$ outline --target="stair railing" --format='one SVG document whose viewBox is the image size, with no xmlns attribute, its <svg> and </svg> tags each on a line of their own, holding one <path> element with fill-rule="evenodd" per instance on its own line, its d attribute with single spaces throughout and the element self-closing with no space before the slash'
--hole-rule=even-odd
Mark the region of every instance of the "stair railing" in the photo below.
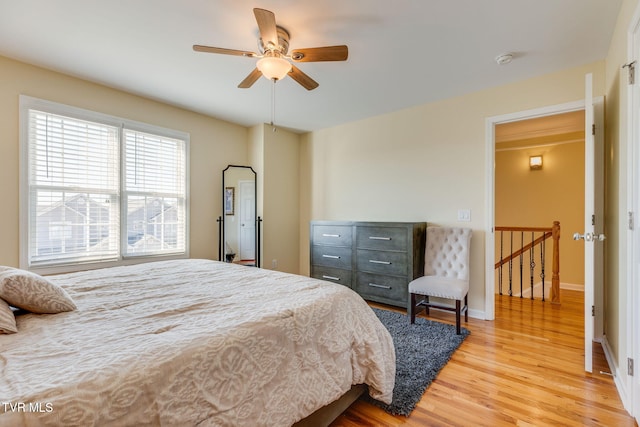
<svg viewBox="0 0 640 427">
<path fill-rule="evenodd" d="M 560 249 L 559 251 L 560 227 L 559 221 L 554 221 L 551 228 L 539 227 L 513 227 L 497 226 L 493 229 L 500 235 L 495 237 L 500 245 L 500 253 L 499 260 L 494 267 L 498 269 L 499 285 L 499 293 L 503 295 L 503 269 L 506 263 L 509 270 L 508 278 L 509 282 L 508 294 L 513 297 L 513 276 L 514 260 L 518 261 L 520 276 L 520 297 L 523 298 L 524 268 L 524 260 L 528 258 L 529 279 L 531 290 L 531 299 L 534 299 L 534 283 L 535 269 L 537 265 L 536 258 L 540 257 L 540 275 L 542 287 L 542 301 L 545 301 L 545 276 L 546 240 L 551 238 L 553 243 L 552 248 L 552 265 L 551 304 L 560 304 L 559 282 Z M 508 250 L 509 255 L 503 256 L 505 250 Z M 514 234 L 516 238 L 516 246 L 514 249 Z M 520 236 L 519 243 L 517 236 L 519 232 Z M 505 233 L 507 238 L 505 243 Z"/>
</svg>

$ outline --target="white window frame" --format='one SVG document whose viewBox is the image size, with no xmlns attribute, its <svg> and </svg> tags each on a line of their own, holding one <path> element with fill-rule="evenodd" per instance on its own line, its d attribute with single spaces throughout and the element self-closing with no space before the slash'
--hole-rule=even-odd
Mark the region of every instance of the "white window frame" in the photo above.
<svg viewBox="0 0 640 427">
<path fill-rule="evenodd" d="M 189 215 L 190 185 L 189 178 L 190 174 L 189 155 L 190 135 L 187 133 L 131 120 L 92 111 L 24 95 L 20 95 L 19 99 L 20 123 L 19 139 L 20 143 L 19 222 L 20 246 L 20 267 L 43 274 L 49 274 L 115 266 L 149 261 L 154 260 L 188 258 L 190 245 L 189 238 L 190 232 Z M 58 115 L 119 127 L 120 159 L 120 188 L 119 192 L 120 202 L 120 245 L 117 259 L 112 259 L 105 261 L 91 261 L 82 263 L 74 262 L 30 265 L 29 243 L 30 210 L 29 171 L 29 110 L 36 110 Z M 126 223 L 127 208 L 124 202 L 124 170 L 123 135 L 124 129 L 151 134 L 163 137 L 181 140 L 185 141 L 185 208 L 185 231 L 184 242 L 185 248 L 184 252 L 167 254 L 143 255 L 136 254 L 126 255 L 127 236 Z"/>
</svg>

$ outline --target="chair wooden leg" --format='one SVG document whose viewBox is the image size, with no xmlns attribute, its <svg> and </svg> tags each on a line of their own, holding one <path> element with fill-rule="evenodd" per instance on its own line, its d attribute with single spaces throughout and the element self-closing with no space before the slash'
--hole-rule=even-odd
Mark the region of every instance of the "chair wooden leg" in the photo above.
<svg viewBox="0 0 640 427">
<path fill-rule="evenodd" d="M 456 318 L 456 332 L 459 336 L 461 333 L 461 302 L 460 300 L 456 300 L 456 312 L 455 310 Z"/>
<path fill-rule="evenodd" d="M 465 295 L 465 300 L 464 298 L 465 304 L 465 309 L 466 307 L 465 314 L 465 322 L 468 322 L 468 313 L 469 309 L 468 308 L 468 304 L 467 295 Z"/>
<path fill-rule="evenodd" d="M 410 297 L 410 323 L 413 324 L 415 323 L 416 309 L 417 309 L 416 304 L 416 294 L 412 293 L 411 292 Z"/>
</svg>

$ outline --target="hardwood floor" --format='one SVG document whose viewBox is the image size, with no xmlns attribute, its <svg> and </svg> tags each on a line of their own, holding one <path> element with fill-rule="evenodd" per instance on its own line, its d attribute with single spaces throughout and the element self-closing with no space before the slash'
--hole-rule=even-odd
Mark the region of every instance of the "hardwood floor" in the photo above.
<svg viewBox="0 0 640 427">
<path fill-rule="evenodd" d="M 611 376 L 599 372 L 609 370 L 600 345 L 594 343 L 594 368 L 592 374 L 584 372 L 583 329 L 583 293 L 575 291 L 561 290 L 561 307 L 535 300 L 496 296 L 496 321 L 486 321 L 470 318 L 466 327 L 472 332 L 427 390 L 416 408 L 409 417 L 391 415 L 372 405 L 358 401 L 330 425 L 332 426 L 545 426 L 638 426 L 623 407 Z M 432 310 L 432 319 L 454 323 L 453 314 Z"/>
</svg>

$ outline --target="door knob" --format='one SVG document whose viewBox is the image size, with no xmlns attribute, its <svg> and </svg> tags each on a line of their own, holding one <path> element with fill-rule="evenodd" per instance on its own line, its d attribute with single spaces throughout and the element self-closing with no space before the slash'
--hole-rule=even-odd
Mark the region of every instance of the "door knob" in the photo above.
<svg viewBox="0 0 640 427">
<path fill-rule="evenodd" d="M 583 239 L 587 242 L 598 241 L 604 241 L 607 237 L 603 234 L 596 234 L 592 233 L 588 232 L 590 233 L 585 233 L 584 235 L 579 233 L 574 233 L 573 238 L 575 240 L 579 240 Z"/>
</svg>

